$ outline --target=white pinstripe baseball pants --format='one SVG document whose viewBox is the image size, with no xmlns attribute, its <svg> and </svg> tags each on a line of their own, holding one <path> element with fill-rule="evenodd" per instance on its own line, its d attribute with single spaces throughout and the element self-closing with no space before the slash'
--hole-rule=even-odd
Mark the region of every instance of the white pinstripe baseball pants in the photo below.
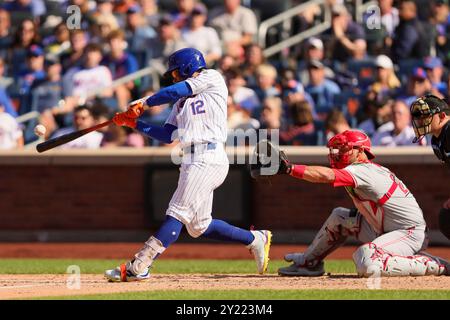
<svg viewBox="0 0 450 320">
<path fill-rule="evenodd" d="M 213 191 L 222 184 L 228 174 L 229 166 L 227 156 L 223 148 L 213 150 L 209 150 L 195 156 L 191 163 L 182 163 L 180 169 L 180 174 L 178 182 L 178 186 L 169 204 L 166 214 L 172 216 L 180 221 L 185 225 L 188 232 L 192 237 L 196 238 L 202 235 L 206 230 L 211 222 L 212 218 L 211 214 L 213 201 Z"/>
</svg>

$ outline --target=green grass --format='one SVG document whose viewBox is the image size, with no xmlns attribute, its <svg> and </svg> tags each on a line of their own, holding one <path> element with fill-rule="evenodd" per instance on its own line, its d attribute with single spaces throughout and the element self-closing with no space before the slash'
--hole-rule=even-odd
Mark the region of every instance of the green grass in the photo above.
<svg viewBox="0 0 450 320">
<path fill-rule="evenodd" d="M 317 300 L 356 299 L 387 299 L 391 300 L 412 299 L 441 299 L 450 300 L 450 290 L 230 290 L 224 291 L 212 290 L 198 291 L 190 290 L 184 291 L 172 290 L 154 291 L 120 293 L 59 297 L 48 297 L 42 299 L 85 299 L 108 300 L 113 299 L 176 300 L 204 300 L 213 299 L 226 300 L 230 299 L 243 300 L 257 300 L 261 299 L 274 300 L 304 300 L 313 299 Z M 75 265 L 79 266 L 83 274 L 101 274 L 105 270 L 116 266 L 124 261 L 116 260 L 69 259 L 0 259 L 0 274 L 66 274 L 68 266 Z M 169 260 L 161 259 L 155 263 L 151 273 L 158 274 L 193 273 L 211 273 L 216 274 L 239 273 L 255 273 L 255 265 L 253 260 Z M 327 260 L 325 268 L 327 272 L 336 273 L 355 273 L 355 268 L 353 262 L 349 260 Z M 278 267 L 288 265 L 282 260 L 272 260 L 269 265 L 268 273 L 276 273 Z"/>
<path fill-rule="evenodd" d="M 165 291 L 129 292 L 125 294 L 109 294 L 87 295 L 59 297 L 48 297 L 42 299 L 85 300 L 87 299 L 92 300 L 365 300 L 369 299 L 376 300 L 422 300 L 426 299 L 441 300 L 450 300 L 450 290 L 417 290 L 413 291 L 401 290 L 269 290 L 236 290 L 220 291 L 216 290 L 200 291 L 182 291 L 168 290 Z"/>
<path fill-rule="evenodd" d="M 88 274 L 102 274 L 106 269 L 110 269 L 118 265 L 124 261 L 118 260 L 69 259 L 0 259 L 0 274 L 62 274 L 66 273 L 68 266 L 75 265 L 80 267 L 81 273 Z M 166 260 L 162 259 L 155 262 L 152 273 L 159 274 L 182 273 L 216 273 L 220 274 L 235 273 L 255 273 L 256 269 L 255 264 L 253 260 Z M 349 260 L 330 260 L 326 262 L 326 271 L 334 273 L 355 273 L 354 263 Z M 272 260 L 269 264 L 268 273 L 275 273 L 279 267 L 288 265 L 283 260 Z"/>
</svg>

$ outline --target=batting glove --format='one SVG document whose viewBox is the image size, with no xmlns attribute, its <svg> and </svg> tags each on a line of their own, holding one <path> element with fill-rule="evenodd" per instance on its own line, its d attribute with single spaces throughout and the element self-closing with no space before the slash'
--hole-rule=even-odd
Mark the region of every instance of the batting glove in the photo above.
<svg viewBox="0 0 450 320">
<path fill-rule="evenodd" d="M 136 118 L 140 117 L 145 110 L 144 107 L 146 103 L 146 101 L 148 97 L 143 97 L 145 98 L 139 99 L 134 101 L 129 104 L 128 109 L 125 113 L 126 113 L 127 117 L 132 118 Z"/>
<path fill-rule="evenodd" d="M 132 128 L 136 128 L 136 118 L 134 118 L 128 117 L 126 112 L 121 112 L 123 113 L 116 113 L 112 120 L 118 126 L 126 126 Z"/>
</svg>

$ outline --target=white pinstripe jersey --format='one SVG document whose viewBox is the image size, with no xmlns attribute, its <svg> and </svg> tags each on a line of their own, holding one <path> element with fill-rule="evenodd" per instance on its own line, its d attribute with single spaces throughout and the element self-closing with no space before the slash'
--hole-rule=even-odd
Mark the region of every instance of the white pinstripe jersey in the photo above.
<svg viewBox="0 0 450 320">
<path fill-rule="evenodd" d="M 211 69 L 205 69 L 196 78 L 192 77 L 186 80 L 193 92 L 192 96 L 179 99 L 174 105 L 171 113 L 165 123 L 178 127 L 179 140 L 183 146 L 200 143 L 210 142 L 225 143 L 227 136 L 227 102 L 228 90 L 223 77 L 218 71 Z"/>
<path fill-rule="evenodd" d="M 406 187 L 401 180 L 396 177 L 390 170 L 375 163 L 370 162 L 368 163 L 354 163 L 343 169 L 350 173 L 355 183 L 355 187 L 346 187 L 347 190 L 359 212 L 364 216 L 369 224 L 380 234 L 400 229 L 406 229 L 412 227 L 425 227 L 425 222 L 422 211 L 413 195 Z"/>
</svg>

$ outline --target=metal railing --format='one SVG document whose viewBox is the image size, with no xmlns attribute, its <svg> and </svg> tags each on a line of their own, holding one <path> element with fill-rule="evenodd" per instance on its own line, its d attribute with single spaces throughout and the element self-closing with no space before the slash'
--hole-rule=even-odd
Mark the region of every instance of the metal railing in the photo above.
<svg viewBox="0 0 450 320">
<path fill-rule="evenodd" d="M 87 92 L 85 96 L 81 98 L 88 99 L 94 97 L 100 94 L 106 89 L 113 89 L 128 82 L 136 80 L 144 77 L 148 75 L 152 76 L 152 85 L 154 90 L 160 90 L 160 83 L 159 76 L 162 74 L 157 70 L 159 69 L 152 66 L 148 66 L 135 72 L 115 80 L 112 82 L 111 86 L 99 88 L 96 88 L 92 90 Z M 40 113 L 36 111 L 32 111 L 16 117 L 16 121 L 19 123 L 23 123 L 37 118 L 40 116 Z"/>
<path fill-rule="evenodd" d="M 160 86 L 159 77 L 161 74 L 157 69 L 152 66 L 147 67 L 139 70 L 135 72 L 120 78 L 113 81 L 111 86 L 99 88 L 96 88 L 90 91 L 88 91 L 85 97 L 87 99 L 94 97 L 102 93 L 106 89 L 113 89 L 119 86 L 127 83 L 134 80 L 142 78 L 148 75 L 152 75 L 152 82 L 154 90 L 159 90 Z"/>
<path fill-rule="evenodd" d="M 268 19 L 261 23 L 258 30 L 258 43 L 263 49 L 263 53 L 265 57 L 269 57 L 301 42 L 306 39 L 317 35 L 325 31 L 331 27 L 332 16 L 331 15 L 331 9 L 326 0 L 311 0 L 294 7 Z M 283 36 L 288 34 L 292 19 L 303 11 L 310 8 L 312 6 L 321 6 L 323 13 L 323 22 L 319 23 L 308 29 L 290 37 Z M 363 23 L 364 15 L 371 7 L 378 6 L 378 1 L 374 1 L 362 2 L 365 0 L 355 0 L 355 21 L 359 23 Z M 278 24 L 282 24 L 282 31 L 280 32 L 282 40 L 276 44 L 266 48 L 266 40 L 270 29 Z"/>
<path fill-rule="evenodd" d="M 160 90 L 160 81 L 159 77 L 161 73 L 157 67 L 149 66 L 135 72 L 115 80 L 112 82 L 111 86 L 99 88 L 90 91 L 80 100 L 85 101 L 90 98 L 94 97 L 102 93 L 106 89 L 112 89 L 124 84 L 144 77 L 148 75 L 152 76 L 152 85 L 154 90 Z M 40 114 L 38 111 L 32 111 L 16 117 L 16 121 L 20 124 L 39 118 Z M 25 145 L 25 148 L 32 148 L 38 143 L 44 140 L 41 138 L 36 141 L 34 141 Z"/>
<path fill-rule="evenodd" d="M 303 3 L 281 13 L 262 22 L 259 27 L 258 32 L 258 43 L 263 49 L 264 47 L 263 53 L 265 57 L 269 57 L 283 50 L 299 43 L 305 39 L 321 33 L 331 27 L 331 11 L 326 0 L 310 0 L 310 1 Z M 287 32 L 286 28 L 290 28 L 290 20 L 303 11 L 311 7 L 312 6 L 322 6 L 323 10 L 324 21 L 322 23 L 318 24 L 307 30 L 285 39 L 274 45 L 266 48 L 266 40 L 269 29 L 279 24 L 283 23 L 283 33 Z"/>
</svg>

